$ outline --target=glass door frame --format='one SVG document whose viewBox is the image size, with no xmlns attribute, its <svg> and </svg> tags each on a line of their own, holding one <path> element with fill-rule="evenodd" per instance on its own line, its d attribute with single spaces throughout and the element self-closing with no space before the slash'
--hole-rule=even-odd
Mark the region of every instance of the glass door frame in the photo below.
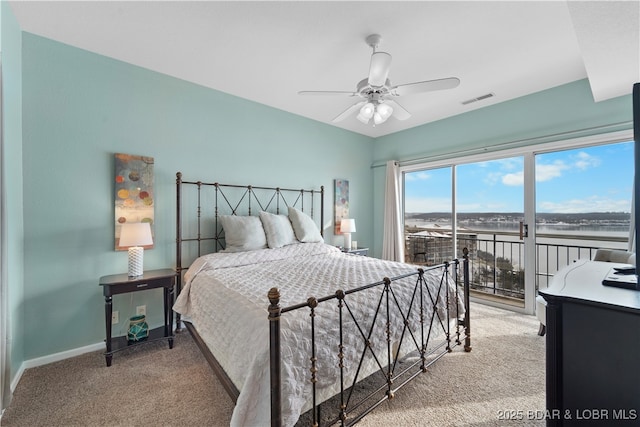
<svg viewBox="0 0 640 427">
<path fill-rule="evenodd" d="M 536 155 L 546 153 L 571 149 L 629 141 L 633 141 L 633 129 L 588 136 L 555 140 L 537 144 L 517 146 L 511 148 L 470 150 L 441 156 L 431 161 L 400 162 L 400 171 L 402 179 L 403 199 L 402 207 L 403 229 L 404 233 L 404 202 L 405 174 L 424 170 L 448 167 L 452 167 L 452 224 L 453 250 L 457 252 L 456 231 L 457 227 L 456 218 L 456 167 L 464 164 L 495 160 L 513 157 L 523 157 L 524 187 L 524 213 L 525 223 L 528 227 L 528 236 L 524 238 L 525 274 L 525 307 L 522 309 L 504 304 L 481 301 L 485 303 L 528 314 L 534 314 L 535 310 L 536 284 L 536 260 L 535 217 L 536 213 L 535 182 L 535 161 Z"/>
</svg>

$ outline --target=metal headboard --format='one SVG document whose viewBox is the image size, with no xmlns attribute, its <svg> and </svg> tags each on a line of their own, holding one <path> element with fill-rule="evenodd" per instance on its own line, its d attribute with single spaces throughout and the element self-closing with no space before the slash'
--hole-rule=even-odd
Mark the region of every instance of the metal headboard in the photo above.
<svg viewBox="0 0 640 427">
<path fill-rule="evenodd" d="M 180 273 L 187 268 L 194 259 L 206 253 L 217 252 L 225 247 L 224 232 L 218 221 L 220 215 L 258 215 L 260 211 L 287 214 L 288 207 L 294 207 L 304 212 L 316 221 L 319 215 L 319 230 L 323 233 L 324 217 L 324 185 L 318 190 L 292 189 L 288 188 L 212 183 L 182 180 L 182 172 L 176 172 L 176 271 Z M 187 247 L 192 251 L 188 254 L 189 262 L 185 263 L 185 251 Z M 177 292 L 181 289 L 181 274 L 179 274 Z M 319 214 L 317 207 L 319 198 Z M 190 207 L 183 207 L 183 203 Z"/>
<path fill-rule="evenodd" d="M 287 214 L 290 205 L 304 212 L 317 222 L 322 235 L 324 224 L 324 186 L 317 190 L 291 189 L 287 188 L 211 183 L 199 181 L 182 181 L 182 172 L 176 172 L 176 268 L 177 273 L 176 286 L 176 296 L 181 292 L 183 273 L 196 258 L 207 253 L 217 252 L 225 247 L 224 232 L 218 221 L 220 215 L 259 215 L 260 211 Z M 206 348 L 206 346 L 197 333 L 192 333 L 197 343 L 216 372 L 221 372 L 220 377 L 223 385 L 235 400 L 237 399 L 238 391 L 215 359 Z M 176 331 L 181 331 L 182 326 L 180 313 L 176 313 Z M 317 207 L 318 202 L 319 198 L 319 215 Z"/>
</svg>

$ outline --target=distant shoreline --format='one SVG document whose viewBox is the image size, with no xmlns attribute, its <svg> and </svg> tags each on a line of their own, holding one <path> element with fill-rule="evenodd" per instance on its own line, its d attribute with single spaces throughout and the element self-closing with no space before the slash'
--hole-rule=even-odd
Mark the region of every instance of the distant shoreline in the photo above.
<svg viewBox="0 0 640 427">
<path fill-rule="evenodd" d="M 604 220 L 586 221 L 579 223 L 572 223 L 562 222 L 554 223 L 548 222 L 538 223 L 536 226 L 536 233 L 563 234 L 569 236 L 596 235 L 610 235 L 613 237 L 621 237 L 629 235 L 630 222 L 628 219 L 625 221 L 608 221 Z M 457 225 L 460 231 L 470 231 L 476 233 L 511 233 L 519 231 L 520 221 L 489 221 L 459 220 Z M 451 223 L 449 219 L 443 220 L 443 218 L 423 219 L 405 218 L 405 227 L 412 227 L 428 229 L 438 229 L 445 232 L 451 229 Z"/>
<path fill-rule="evenodd" d="M 589 213 L 536 213 L 536 224 L 539 231 L 547 230 L 551 232 L 561 231 L 588 232 L 628 232 L 630 225 L 630 212 L 591 212 Z M 509 231 L 518 230 L 520 222 L 523 218 L 523 213 L 518 213 L 477 212 L 475 213 L 457 213 L 457 222 L 460 227 L 476 230 L 501 231 Z M 451 228 L 451 213 L 441 212 L 432 212 L 428 213 L 405 213 L 405 225 L 423 228 L 426 225 L 431 224 L 436 227 Z"/>
</svg>

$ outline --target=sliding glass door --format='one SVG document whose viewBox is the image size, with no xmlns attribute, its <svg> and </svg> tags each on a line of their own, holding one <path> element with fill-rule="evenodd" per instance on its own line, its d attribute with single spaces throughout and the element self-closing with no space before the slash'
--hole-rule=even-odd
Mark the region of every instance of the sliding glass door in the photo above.
<svg viewBox="0 0 640 427">
<path fill-rule="evenodd" d="M 524 244 L 525 234 L 519 232 L 525 223 L 524 208 L 524 157 L 517 156 L 492 160 L 462 164 L 456 167 L 457 188 L 456 199 L 457 232 L 458 242 L 472 250 L 471 271 L 474 275 L 474 293 L 476 297 L 521 308 L 525 308 L 525 272 L 526 248 Z"/>
<path fill-rule="evenodd" d="M 525 309 L 525 253 L 523 237 L 518 233 L 524 220 L 523 167 L 524 161 L 521 156 L 408 172 L 404 174 L 406 262 L 430 266 L 461 257 L 463 248 L 470 249 L 470 272 L 473 277 L 473 294 L 477 297 Z"/>
<path fill-rule="evenodd" d="M 404 174 L 404 208 L 405 240 L 406 244 L 405 253 L 406 262 L 415 263 L 423 265 L 436 265 L 454 258 L 454 241 L 451 234 L 455 228 L 453 222 L 453 168 L 448 166 L 439 168 L 421 170 Z"/>
<path fill-rule="evenodd" d="M 537 154 L 535 162 L 535 189 L 536 276 L 536 286 L 540 289 L 546 288 L 550 279 L 557 270 L 580 258 L 592 259 L 597 248 L 628 249 L 632 187 L 634 172 L 633 158 L 634 154 L 632 141 L 549 152 Z"/>
<path fill-rule="evenodd" d="M 533 314 L 538 288 L 545 288 L 557 270 L 580 258 L 592 258 L 598 248 L 627 249 L 633 177 L 633 145 L 630 138 L 618 136 L 612 140 L 605 138 L 571 141 L 497 153 L 423 165 L 403 166 L 406 261 L 424 265 L 435 265 L 461 256 L 462 247 L 470 250 L 473 297 Z"/>
</svg>

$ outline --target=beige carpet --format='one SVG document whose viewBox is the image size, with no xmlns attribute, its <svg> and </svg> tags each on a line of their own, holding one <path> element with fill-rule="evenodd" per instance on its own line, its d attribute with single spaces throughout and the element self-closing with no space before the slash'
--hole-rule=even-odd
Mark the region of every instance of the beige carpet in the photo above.
<svg viewBox="0 0 640 427">
<path fill-rule="evenodd" d="M 114 357 L 112 367 L 107 368 L 100 351 L 26 371 L 17 387 L 12 403 L 3 416 L 1 426 L 224 426 L 229 424 L 232 410 L 232 402 L 213 374 L 187 332 L 177 335 L 175 349 L 169 350 L 166 344 L 155 343 L 118 353 Z M 546 421 L 537 419 L 545 407 L 544 352 L 544 338 L 536 335 L 538 325 L 535 318 L 472 303 L 472 353 L 466 353 L 459 347 L 436 363 L 429 371 L 401 390 L 393 401 L 383 403 L 358 425 L 367 426 L 544 426 Z M 510 421 L 503 418 L 504 413 L 515 415 L 520 420 Z"/>
</svg>

